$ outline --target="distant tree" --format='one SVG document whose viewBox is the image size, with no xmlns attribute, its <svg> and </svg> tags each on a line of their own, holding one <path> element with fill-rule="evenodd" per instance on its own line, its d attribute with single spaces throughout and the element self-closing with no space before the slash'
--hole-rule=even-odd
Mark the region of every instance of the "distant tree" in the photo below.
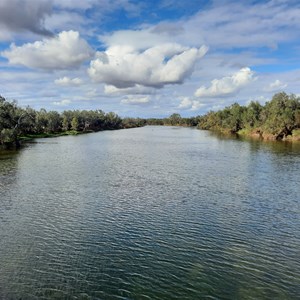
<svg viewBox="0 0 300 300">
<path fill-rule="evenodd" d="M 247 108 L 245 110 L 243 116 L 243 123 L 244 123 L 246 127 L 250 127 L 251 128 L 259 126 L 260 122 L 260 116 L 263 109 L 263 106 L 257 101 L 251 101 Z"/>
<path fill-rule="evenodd" d="M 73 118 L 71 122 L 71 129 L 77 131 L 79 129 L 79 125 L 78 118 L 77 117 L 73 117 Z"/>
<path fill-rule="evenodd" d="M 40 111 L 36 112 L 35 117 L 35 132 L 37 133 L 41 133 L 46 131 L 48 124 L 47 111 L 44 109 L 40 109 Z"/>
<path fill-rule="evenodd" d="M 176 113 L 174 113 L 169 117 L 170 123 L 170 124 L 174 126 L 182 124 L 181 123 L 181 119 L 182 119 L 180 114 Z"/>
<path fill-rule="evenodd" d="M 15 101 L 10 102 L 5 99 L 6 98 L 0 97 L 0 144 L 7 144 L 11 143 L 15 145 L 16 146 L 18 146 L 18 141 L 17 137 L 19 128 L 18 127 L 20 120 L 21 114 L 20 116 L 21 111 L 19 110 Z"/>
<path fill-rule="evenodd" d="M 61 131 L 61 117 L 59 113 L 55 111 L 51 111 L 46 114 L 47 119 L 47 126 L 46 128 L 47 132 L 57 132 Z"/>
<path fill-rule="evenodd" d="M 138 118 L 123 118 L 122 121 L 122 127 L 125 128 L 131 128 L 144 126 L 146 124 L 146 120 Z"/>
<path fill-rule="evenodd" d="M 27 133 L 29 131 L 33 130 L 33 122 L 34 116 L 30 115 L 34 112 L 30 108 L 22 109 L 18 107 L 16 101 L 9 102 L 4 98 L 0 96 L 0 144 L 12 144 L 17 147 L 19 145 L 18 136 L 23 133 Z"/>
<path fill-rule="evenodd" d="M 112 112 L 110 112 L 105 115 L 105 127 L 108 129 L 120 128 L 121 126 L 122 121 L 120 117 L 116 114 Z"/>
<path fill-rule="evenodd" d="M 298 127 L 298 116 L 300 108 L 300 104 L 299 99 L 294 95 L 290 95 L 290 96 L 283 92 L 275 94 L 270 102 L 267 102 L 264 109 L 262 113 L 262 117 L 263 127 L 265 131 L 269 132 L 274 135 L 276 135 L 279 139 L 292 133 L 292 130 Z"/>
<path fill-rule="evenodd" d="M 62 130 L 64 131 L 68 131 L 70 127 L 70 124 L 68 119 L 66 115 L 63 116 L 62 125 Z"/>
</svg>

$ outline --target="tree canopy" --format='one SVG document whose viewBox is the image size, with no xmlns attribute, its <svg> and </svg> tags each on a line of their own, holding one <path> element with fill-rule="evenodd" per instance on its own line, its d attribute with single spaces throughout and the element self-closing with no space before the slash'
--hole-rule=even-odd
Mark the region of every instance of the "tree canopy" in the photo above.
<svg viewBox="0 0 300 300">
<path fill-rule="evenodd" d="M 280 140 L 292 134 L 293 130 L 300 128 L 300 98 L 292 94 L 290 96 L 283 92 L 274 95 L 271 101 L 267 102 L 264 106 L 254 100 L 247 106 L 241 106 L 236 103 L 217 112 L 210 112 L 199 118 L 198 128 L 203 129 L 227 131 L 227 132 L 236 133 L 242 130 L 252 133 L 258 133 L 262 136 L 266 136 L 268 135 L 274 139 Z"/>
<path fill-rule="evenodd" d="M 46 111 L 45 109 L 35 110 L 29 107 L 23 108 L 19 107 L 16 101 L 8 101 L 4 98 L 0 96 L 0 145 L 10 145 L 19 146 L 19 141 L 21 136 L 42 134 L 62 133 L 71 131 L 76 132 L 85 132 L 138 127 L 146 125 L 196 126 L 200 129 L 213 130 L 234 133 L 246 132 L 251 134 L 254 133 L 264 137 L 268 136 L 273 139 L 280 140 L 287 137 L 300 128 L 300 98 L 292 94 L 290 95 L 282 92 L 274 95 L 271 101 L 267 102 L 263 105 L 256 101 L 252 101 L 246 106 L 235 103 L 219 111 L 211 111 L 202 116 L 198 116 L 187 118 L 181 117 L 179 113 L 174 113 L 168 117 L 160 119 L 154 118 L 145 119 L 137 118 L 121 118 L 116 114 L 112 112 L 106 113 L 101 110 L 67 110 L 61 113 L 54 111 Z"/>
<path fill-rule="evenodd" d="M 45 109 L 35 110 L 29 107 L 25 108 L 22 108 L 17 105 L 16 101 L 8 101 L 4 98 L 0 96 L 0 145 L 12 145 L 18 147 L 19 143 L 20 137 L 28 135 L 47 134 L 59 133 L 71 131 L 84 132 L 119 129 L 137 127 L 145 125 L 145 119 L 126 118 L 122 119 L 116 114 L 112 112 L 106 113 L 101 110 L 85 110 L 81 111 L 77 110 L 73 111 L 69 110 L 59 113 L 55 111 L 46 111 Z"/>
</svg>

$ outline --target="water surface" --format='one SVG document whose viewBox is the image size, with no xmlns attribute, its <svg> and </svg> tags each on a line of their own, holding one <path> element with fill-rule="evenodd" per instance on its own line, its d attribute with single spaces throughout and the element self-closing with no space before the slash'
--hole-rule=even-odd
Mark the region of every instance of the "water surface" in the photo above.
<svg viewBox="0 0 300 300">
<path fill-rule="evenodd" d="M 0 154 L 0 299 L 300 299 L 300 188 L 300 145 L 295 143 L 264 143 L 257 141 L 245 141 L 217 136 L 205 131 L 188 128 L 150 127 L 38 140 L 16 153 Z"/>
</svg>

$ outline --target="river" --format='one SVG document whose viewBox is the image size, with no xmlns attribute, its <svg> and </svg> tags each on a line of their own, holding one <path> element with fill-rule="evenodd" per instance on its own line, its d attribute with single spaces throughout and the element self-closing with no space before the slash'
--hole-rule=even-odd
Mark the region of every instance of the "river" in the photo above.
<svg viewBox="0 0 300 300">
<path fill-rule="evenodd" d="M 291 143 L 251 141 L 218 136 L 206 131 L 187 128 L 146 126 L 141 128 L 37 140 L 15 153 L 0 154 L 0 299 L 217 299 L 299 299 L 300 287 L 300 143 Z"/>
</svg>

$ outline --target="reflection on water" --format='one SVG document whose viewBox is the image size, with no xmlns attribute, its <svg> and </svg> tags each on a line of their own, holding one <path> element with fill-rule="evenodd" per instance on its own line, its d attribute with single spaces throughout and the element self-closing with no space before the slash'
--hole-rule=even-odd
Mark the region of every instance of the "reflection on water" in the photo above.
<svg viewBox="0 0 300 300">
<path fill-rule="evenodd" d="M 0 254 L 0 299 L 211 299 L 296 299 L 300 293 L 300 250 L 299 215 L 300 150 L 296 144 L 276 143 L 265 143 L 228 138 L 224 139 L 209 132 L 185 128 L 158 127 L 143 128 L 57 138 L 30 145 L 17 154 L 0 155 Z"/>
<path fill-rule="evenodd" d="M 219 140 L 227 140 L 236 141 L 247 142 L 249 146 L 255 150 L 263 149 L 267 149 L 270 151 L 285 155 L 290 153 L 299 154 L 300 148 L 300 142 L 298 141 L 291 142 L 289 141 L 274 141 L 262 140 L 254 137 L 250 137 L 228 134 L 223 134 L 219 132 L 207 131 L 206 132 L 208 136 L 217 138 Z"/>
</svg>

